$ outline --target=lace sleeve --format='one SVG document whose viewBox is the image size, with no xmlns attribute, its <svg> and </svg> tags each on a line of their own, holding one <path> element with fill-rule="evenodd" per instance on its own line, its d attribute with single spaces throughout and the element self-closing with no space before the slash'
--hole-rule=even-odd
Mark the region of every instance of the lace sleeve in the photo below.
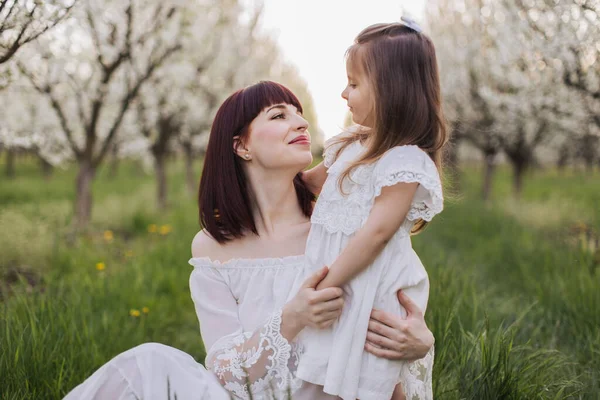
<svg viewBox="0 0 600 400">
<path fill-rule="evenodd" d="M 415 400 L 433 400 L 432 380 L 432 376 L 434 357 L 434 348 L 433 346 L 424 358 L 408 363 L 406 365 L 401 375 L 399 383 L 401 383 L 406 399 Z"/>
<path fill-rule="evenodd" d="M 299 381 L 293 377 L 292 371 L 297 363 L 297 351 L 280 333 L 281 317 L 281 310 L 271 315 L 263 326 L 254 332 L 244 332 L 226 337 L 214 344 L 209 351 L 206 360 L 206 367 L 214 372 L 225 388 L 239 398 L 250 399 L 250 389 L 253 399 L 272 398 L 272 396 L 285 394 L 289 390 L 293 391 L 299 387 Z"/>
<path fill-rule="evenodd" d="M 301 383 L 292 375 L 298 361 L 298 350 L 295 344 L 291 344 L 280 334 L 281 318 L 281 310 L 277 310 L 267 318 L 265 322 L 253 331 L 243 331 L 237 315 L 237 304 L 224 279 L 217 270 L 206 268 L 195 268 L 190 279 L 190 285 L 192 296 L 201 326 L 201 332 L 207 351 L 206 368 L 214 372 L 221 383 L 236 399 L 268 399 L 297 389 Z"/>
<path fill-rule="evenodd" d="M 378 161 L 375 170 L 375 196 L 380 195 L 383 187 L 390 186 L 400 183 L 420 183 L 414 197 L 410 209 L 407 215 L 407 219 L 413 221 L 420 219 L 431 221 L 434 216 L 443 210 L 443 198 L 441 180 L 436 166 L 427 154 L 416 146 L 399 146 L 391 149 Z"/>
</svg>

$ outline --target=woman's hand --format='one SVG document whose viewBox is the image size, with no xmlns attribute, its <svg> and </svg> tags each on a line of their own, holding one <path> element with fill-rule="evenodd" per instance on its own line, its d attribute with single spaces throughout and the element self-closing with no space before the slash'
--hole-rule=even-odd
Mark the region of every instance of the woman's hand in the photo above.
<svg viewBox="0 0 600 400">
<path fill-rule="evenodd" d="M 298 292 L 284 307 L 282 313 L 282 323 L 281 327 L 282 335 L 289 340 L 293 339 L 304 327 L 309 326 L 314 328 L 323 329 L 331 326 L 341 313 L 343 305 L 343 293 L 342 289 L 336 287 L 332 287 L 321 290 L 316 290 L 317 285 L 324 279 L 328 272 L 328 267 L 324 267 L 308 277 L 302 285 Z"/>
<path fill-rule="evenodd" d="M 367 352 L 386 359 L 412 361 L 423 358 L 433 346 L 434 340 L 433 335 L 425 323 L 423 313 L 413 301 L 401 291 L 397 291 L 398 300 L 405 309 L 408 316 L 404 319 L 397 315 L 374 309 L 371 314 L 365 346 Z"/>
</svg>

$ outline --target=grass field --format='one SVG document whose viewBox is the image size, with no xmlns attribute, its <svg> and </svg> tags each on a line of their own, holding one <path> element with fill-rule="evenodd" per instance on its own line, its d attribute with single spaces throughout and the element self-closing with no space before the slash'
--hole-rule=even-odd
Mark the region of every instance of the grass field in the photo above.
<svg viewBox="0 0 600 400">
<path fill-rule="evenodd" d="M 528 176 L 521 202 L 511 198 L 509 170 L 500 168 L 494 187 L 495 202 L 484 204 L 478 198 L 480 171 L 474 167 L 462 174 L 460 189 L 446 205 L 446 210 L 422 234 L 414 238 L 414 245 L 428 270 L 432 284 L 427 320 L 436 337 L 436 361 L 434 373 L 435 399 L 600 399 L 600 255 L 596 243 L 600 226 L 600 174 L 591 175 L 537 171 Z M 188 287 L 190 242 L 198 227 L 195 200 L 185 192 L 182 165 L 173 164 L 169 170 L 171 211 L 159 214 L 154 207 L 154 181 L 133 164 L 123 164 L 116 178 L 110 178 L 101 170 L 94 186 L 94 220 L 89 233 L 71 241 L 68 228 L 74 191 L 74 169 L 58 170 L 51 181 L 44 181 L 34 164 L 23 160 L 17 165 L 17 180 L 0 179 L 0 399 L 58 399 L 114 355 L 143 342 L 154 341 L 174 346 L 203 361 L 204 352 Z"/>
</svg>

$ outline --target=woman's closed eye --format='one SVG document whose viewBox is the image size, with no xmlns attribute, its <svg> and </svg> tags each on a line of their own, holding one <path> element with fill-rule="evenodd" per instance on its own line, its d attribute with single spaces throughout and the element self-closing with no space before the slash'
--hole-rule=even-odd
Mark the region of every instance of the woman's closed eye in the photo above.
<svg viewBox="0 0 600 400">
<path fill-rule="evenodd" d="M 272 120 L 277 119 L 281 119 L 285 118 L 285 114 L 283 113 L 279 113 L 275 115 L 271 118 Z"/>
</svg>

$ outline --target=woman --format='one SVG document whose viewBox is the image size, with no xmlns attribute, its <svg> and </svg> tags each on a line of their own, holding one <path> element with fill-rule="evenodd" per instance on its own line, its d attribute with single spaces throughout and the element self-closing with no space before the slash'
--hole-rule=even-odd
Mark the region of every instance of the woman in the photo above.
<svg viewBox="0 0 600 400">
<path fill-rule="evenodd" d="M 232 94 L 221 106 L 213 122 L 199 194 L 200 218 L 205 229 L 197 234 L 192 245 L 190 289 L 200 322 L 202 335 L 207 351 L 206 365 L 214 374 L 207 371 L 190 356 L 174 348 L 157 344 L 144 344 L 121 354 L 102 367 L 68 395 L 66 399 L 87 399 L 166 398 L 167 393 L 173 398 L 215 399 L 228 398 L 229 392 L 239 398 L 250 398 L 248 388 L 255 399 L 284 397 L 293 390 L 293 399 L 334 399 L 317 386 L 299 382 L 293 375 L 298 358 L 302 351 L 293 341 L 305 326 L 329 327 L 340 314 L 343 303 L 341 288 L 331 288 L 316 292 L 315 287 L 326 276 L 327 270 L 318 271 L 301 284 L 304 252 L 314 197 L 302 182 L 300 172 L 311 163 L 310 138 L 299 101 L 287 88 L 272 82 L 261 82 Z M 421 313 L 405 297 L 399 296 L 409 312 L 409 318 L 403 321 L 398 317 L 374 311 L 365 349 L 373 354 L 390 359 L 418 359 L 426 355 L 419 365 L 427 372 L 419 379 L 431 379 L 431 373 L 433 337 L 425 325 Z M 299 292 L 286 303 L 291 287 L 300 286 Z"/>
</svg>

